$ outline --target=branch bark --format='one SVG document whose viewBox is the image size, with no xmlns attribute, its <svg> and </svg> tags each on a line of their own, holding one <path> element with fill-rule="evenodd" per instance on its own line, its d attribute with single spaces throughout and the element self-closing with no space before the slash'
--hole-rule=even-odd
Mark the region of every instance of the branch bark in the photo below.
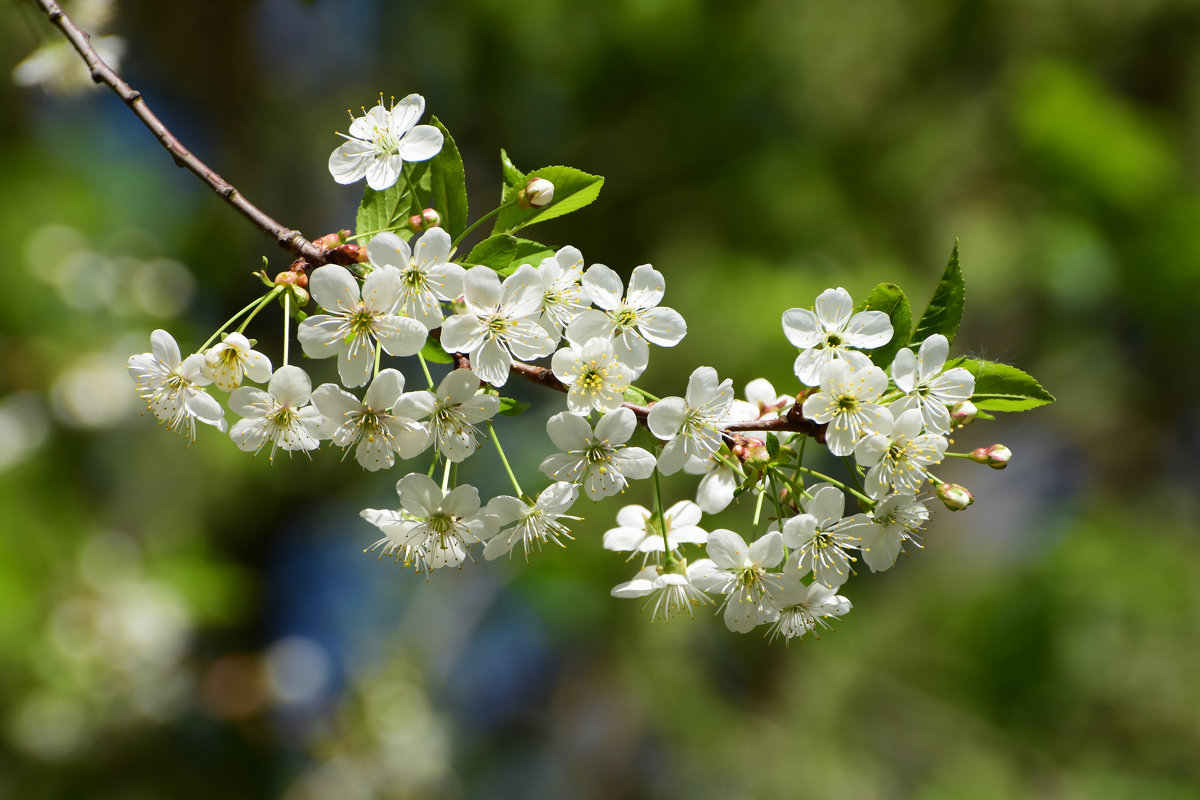
<svg viewBox="0 0 1200 800">
<path fill-rule="evenodd" d="M 275 220 L 252 203 L 214 170 L 194 155 L 161 121 L 148 106 L 139 91 L 134 89 L 103 61 L 91 45 L 89 34 L 79 28 L 54 0 L 33 0 L 47 14 L 48 20 L 59 29 L 87 64 L 94 82 L 107 86 L 123 101 L 171 155 L 176 165 L 191 172 L 266 235 L 274 239 L 281 248 L 316 266 L 332 262 L 327 250 L 309 241 L 297 230 L 288 228 Z"/>
</svg>

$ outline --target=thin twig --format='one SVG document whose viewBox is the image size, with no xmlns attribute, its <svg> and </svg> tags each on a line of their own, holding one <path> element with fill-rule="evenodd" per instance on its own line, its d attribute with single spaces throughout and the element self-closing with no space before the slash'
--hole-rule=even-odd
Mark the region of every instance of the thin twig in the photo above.
<svg viewBox="0 0 1200 800">
<path fill-rule="evenodd" d="M 314 265 L 328 264 L 327 251 L 307 240 L 299 231 L 287 228 L 262 211 L 247 199 L 233 186 L 188 150 L 148 107 L 140 92 L 134 89 L 103 61 L 91 45 L 89 35 L 83 31 L 68 17 L 54 0 L 34 0 L 47 15 L 51 23 L 58 27 L 87 64 L 93 81 L 110 87 L 154 135 L 159 142 L 171 155 L 177 166 L 188 169 L 261 231 L 274 239 L 281 248 L 302 258 Z"/>
</svg>

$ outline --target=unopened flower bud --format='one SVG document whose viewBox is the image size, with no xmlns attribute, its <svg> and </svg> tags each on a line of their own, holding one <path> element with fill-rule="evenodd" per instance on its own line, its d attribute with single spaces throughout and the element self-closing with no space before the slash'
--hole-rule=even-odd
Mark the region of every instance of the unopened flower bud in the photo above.
<svg viewBox="0 0 1200 800">
<path fill-rule="evenodd" d="M 407 225 L 415 233 L 420 233 L 430 228 L 441 226 L 441 218 L 439 213 L 433 208 L 426 208 L 419 214 L 413 215 L 408 218 Z"/>
<path fill-rule="evenodd" d="M 327 234 L 315 240 L 313 244 L 326 250 L 336 248 L 352 235 L 351 230 L 343 230 L 338 232 Z"/>
<path fill-rule="evenodd" d="M 749 468 L 760 468 L 770 462 L 771 458 L 764 443 L 756 439 L 750 438 L 745 449 L 744 462 L 748 462 Z"/>
<path fill-rule="evenodd" d="M 288 286 L 303 289 L 307 287 L 308 281 L 308 277 L 306 273 L 302 271 L 297 271 L 289 270 L 276 274 L 274 281 L 275 286 Z"/>
<path fill-rule="evenodd" d="M 289 288 L 289 291 L 294 301 L 297 308 L 302 308 L 308 304 L 310 296 L 306 289 L 297 285 Z"/>
<path fill-rule="evenodd" d="M 970 455 L 970 459 L 978 463 L 985 464 L 994 469 L 1004 469 L 1007 465 L 1012 456 L 1011 450 L 1002 444 L 995 444 L 989 447 L 974 449 Z"/>
<path fill-rule="evenodd" d="M 970 491 L 961 485 L 948 483 L 942 483 L 937 486 L 936 493 L 938 497 L 950 511 L 959 511 L 965 509 L 974 502 L 974 498 Z"/>
<path fill-rule="evenodd" d="M 953 426 L 960 427 L 966 426 L 975 420 L 979 412 L 978 408 L 969 399 L 955 404 L 950 410 L 950 414 Z"/>
<path fill-rule="evenodd" d="M 532 177 L 518 194 L 518 202 L 521 207 L 526 209 L 533 208 L 538 209 L 546 207 L 553 201 L 554 193 L 554 184 L 544 178 Z"/>
</svg>

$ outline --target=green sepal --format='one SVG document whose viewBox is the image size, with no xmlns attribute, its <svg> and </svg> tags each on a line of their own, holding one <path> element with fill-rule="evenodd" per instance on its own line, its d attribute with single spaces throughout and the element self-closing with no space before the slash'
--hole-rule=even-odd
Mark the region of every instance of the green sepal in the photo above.
<svg viewBox="0 0 1200 800">
<path fill-rule="evenodd" d="M 542 209 L 523 208 L 517 203 L 516 194 L 525 186 L 516 187 L 506 186 L 503 200 L 505 204 L 497 217 L 492 233 L 512 232 L 532 224 L 555 218 L 585 207 L 596 199 L 604 182 L 604 178 L 564 166 L 551 166 L 529 172 L 529 178 L 538 177 L 543 178 L 554 184 L 554 200 Z"/>
<path fill-rule="evenodd" d="M 981 410 L 1009 412 L 1026 411 L 1052 402 L 1056 399 L 1048 392 L 1030 375 L 1015 367 L 1001 363 L 972 359 L 958 359 L 953 365 L 965 368 L 975 376 L 975 390 L 970 400 Z"/>
<path fill-rule="evenodd" d="M 438 341 L 429 338 L 419 353 L 426 362 L 437 363 L 452 363 L 453 357 L 443 349 Z"/>
<path fill-rule="evenodd" d="M 532 405 L 528 402 L 515 400 L 514 398 L 504 397 L 500 397 L 500 403 L 499 414 L 506 416 L 516 416 L 522 413 Z"/>
<path fill-rule="evenodd" d="M 871 310 L 883 312 L 889 317 L 893 330 L 892 340 L 868 352 L 873 362 L 882 368 L 886 368 L 892 361 L 899 350 L 909 343 L 909 332 L 912 327 L 912 314 L 909 301 L 900 287 L 892 283 L 880 283 L 872 290 L 859 310 Z"/>
<path fill-rule="evenodd" d="M 452 239 L 456 239 L 467 228 L 468 204 L 465 182 L 465 170 L 460 153 L 450 133 L 437 118 L 433 117 L 430 122 L 442 132 L 444 139 L 442 149 L 431 161 L 429 175 L 433 208 L 441 214 L 442 220 L 441 224 Z"/>
<path fill-rule="evenodd" d="M 928 306 L 922 315 L 910 341 L 916 343 L 922 342 L 930 336 L 939 333 L 945 335 L 949 343 L 953 342 L 961 320 L 965 298 L 965 284 L 959 260 L 959 244 L 957 238 L 945 271 Z"/>
<path fill-rule="evenodd" d="M 510 266 L 517 254 L 519 247 L 519 239 L 508 234 L 496 234 L 478 243 L 463 260 L 463 265 L 483 265 L 499 271 Z"/>
</svg>

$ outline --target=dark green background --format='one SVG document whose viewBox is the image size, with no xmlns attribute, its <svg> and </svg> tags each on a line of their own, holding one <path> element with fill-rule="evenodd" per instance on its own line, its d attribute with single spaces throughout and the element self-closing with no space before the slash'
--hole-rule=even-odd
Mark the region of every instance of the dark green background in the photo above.
<svg viewBox="0 0 1200 800">
<path fill-rule="evenodd" d="M 129 42 L 123 73 L 189 147 L 271 214 L 313 236 L 351 225 L 360 188 L 334 185 L 324 165 L 350 108 L 420 91 L 464 152 L 474 215 L 489 209 L 498 192 L 500 146 L 524 169 L 565 163 L 608 178 L 596 205 L 529 232 L 623 272 L 650 261 L 667 277 L 666 302 L 689 319 L 689 337 L 655 357 L 643 383 L 658 395 L 679 394 L 692 367 L 707 363 L 739 385 L 765 374 L 783 391 L 796 390 L 779 314 L 839 284 L 859 299 L 878 281 L 899 282 L 918 305 L 930 294 L 957 236 L 967 281 L 967 311 L 955 351 L 1023 366 L 1060 399 L 1053 406 L 965 430 L 959 448 L 1006 442 L 1016 455 L 1004 473 L 958 462 L 941 471 L 973 489 L 979 502 L 962 514 L 939 513 L 922 549 L 885 574 L 861 574 L 845 587 L 856 608 L 830 635 L 787 648 L 727 632 L 717 618 L 659 624 L 607 592 L 634 569 L 598 546 L 620 503 L 587 504 L 576 542 L 532 564 L 485 564 L 425 579 L 359 553 L 377 537 L 356 511 L 394 505 L 393 480 L 334 458 L 250 459 L 209 428 L 190 449 L 138 414 L 122 365 L 162 325 L 190 349 L 258 291 L 249 275 L 266 255 L 273 273 L 291 260 L 169 160 L 114 96 L 98 91 L 70 99 L 0 81 L 0 409 L 5 439 L 0 506 L 0 796 L 22 798 L 290 797 L 569 798 L 1195 798 L 1200 790 L 1200 570 L 1195 353 L 1200 340 L 1200 6 L 1184 0 L 965 0 L 717 3 L 680 0 L 405 2 L 129 2 L 109 27 Z M 268 686 L 280 639 L 325 652 L 328 679 L 303 702 L 288 702 Z M 0 74 L 55 33 L 26 2 L 0 3 Z M 541 406 L 500 431 L 525 476 L 548 450 Z M 251 330 L 277 362 L 279 313 L 271 311 Z M 188 282 L 161 258 L 184 264 L 196 280 L 185 309 L 158 294 Z M 488 495 L 505 489 L 488 473 L 476 480 Z M 744 526 L 744 508 L 717 525 Z M 649 501 L 641 484 L 626 499 Z"/>
</svg>

